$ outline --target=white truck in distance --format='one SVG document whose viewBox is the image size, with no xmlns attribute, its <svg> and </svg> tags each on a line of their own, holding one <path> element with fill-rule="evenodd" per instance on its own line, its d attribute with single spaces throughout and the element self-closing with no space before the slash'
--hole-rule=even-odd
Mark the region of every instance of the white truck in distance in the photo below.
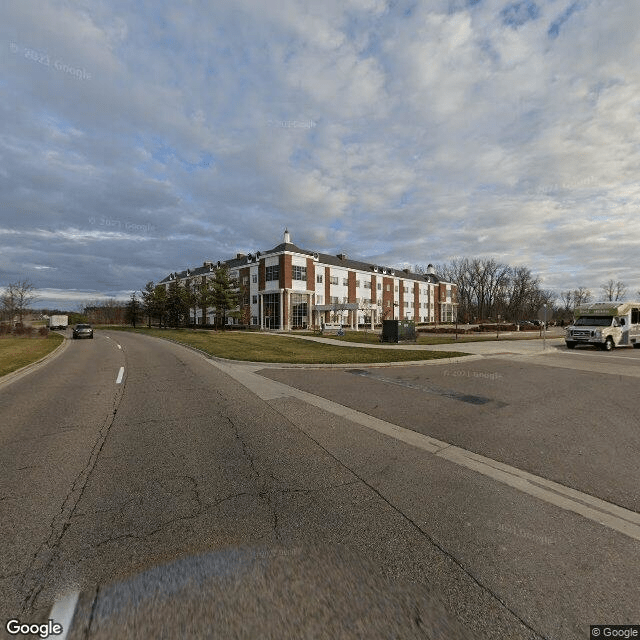
<svg viewBox="0 0 640 640">
<path fill-rule="evenodd" d="M 578 307 L 574 312 L 575 318 L 573 324 L 566 328 L 565 339 L 567 347 L 571 349 L 580 344 L 587 344 L 597 346 L 604 350 L 609 351 L 618 346 L 632 346 L 636 348 L 640 347 L 640 302 L 619 303 L 615 302 L 601 302 Z"/>
<path fill-rule="evenodd" d="M 49 329 L 67 329 L 68 325 L 68 315 L 52 315 L 49 319 Z"/>
</svg>

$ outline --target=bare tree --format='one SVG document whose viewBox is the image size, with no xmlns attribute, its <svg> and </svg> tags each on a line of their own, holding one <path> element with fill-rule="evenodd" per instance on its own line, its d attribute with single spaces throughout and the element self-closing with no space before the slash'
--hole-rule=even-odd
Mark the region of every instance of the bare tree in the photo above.
<svg viewBox="0 0 640 640">
<path fill-rule="evenodd" d="M 540 282 L 539 277 L 534 277 L 529 268 L 523 266 L 519 267 L 511 268 L 510 272 L 508 285 L 505 289 L 506 296 L 505 307 L 505 317 L 513 320 L 517 322 L 532 316 L 536 309 L 534 309 L 541 299 Z"/>
<path fill-rule="evenodd" d="M 35 291 L 35 287 L 29 280 L 20 280 L 7 286 L 1 297 L 3 313 L 12 324 L 16 315 L 17 315 L 21 324 L 30 306 L 37 298 Z"/>
<path fill-rule="evenodd" d="M 461 258 L 452 260 L 449 264 L 437 265 L 436 272 L 440 278 L 455 284 L 457 289 L 458 317 L 470 322 L 476 318 L 481 319 L 499 315 L 505 320 L 518 321 L 527 317 L 533 317 L 543 304 L 551 304 L 556 296 L 550 292 L 542 290 L 540 278 L 532 274 L 530 269 L 524 266 L 511 267 L 494 259 Z M 574 301 L 574 292 L 568 292 L 567 305 Z M 426 273 L 426 269 L 416 264 L 415 272 Z M 582 298 L 589 292 L 583 288 L 580 294 Z"/>
<path fill-rule="evenodd" d="M 591 291 L 586 288 L 581 286 L 573 291 L 573 298 L 574 308 L 591 302 L 593 298 L 592 297 Z"/>
<path fill-rule="evenodd" d="M 13 324 L 16 313 L 16 304 L 15 293 L 12 285 L 8 285 L 2 294 L 0 300 L 2 307 L 2 315 L 9 323 Z"/>
<path fill-rule="evenodd" d="M 614 281 L 612 278 L 606 283 L 601 285 L 601 288 L 603 295 L 605 301 L 622 301 L 626 297 L 627 289 L 626 285 L 620 281 Z"/>
</svg>

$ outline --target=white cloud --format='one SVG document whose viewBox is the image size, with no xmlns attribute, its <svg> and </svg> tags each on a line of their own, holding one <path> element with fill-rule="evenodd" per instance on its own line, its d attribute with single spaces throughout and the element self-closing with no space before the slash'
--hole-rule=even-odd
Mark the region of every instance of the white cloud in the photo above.
<svg viewBox="0 0 640 640">
<path fill-rule="evenodd" d="M 640 39 L 637 34 L 640 4 L 625 0 L 613 6 L 600 0 L 583 4 L 563 21 L 571 2 L 539 2 L 507 20 L 502 0 L 473 3 L 444 0 L 410 7 L 373 0 L 263 3 L 254 0 L 139 7 L 121 2 L 24 1 L 3 10 L 0 35 L 5 51 L 0 59 L 5 100 L 0 109 L 0 183 L 4 207 L 0 215 L 0 254 L 9 278 L 26 273 L 51 288 L 79 288 L 89 277 L 109 291 L 132 289 L 171 270 L 277 244 L 286 224 L 300 246 L 405 264 L 441 262 L 455 256 L 486 255 L 543 270 L 546 283 L 559 289 L 585 284 L 595 290 L 606 275 L 634 262 L 637 251 L 638 165 L 637 140 L 640 133 Z M 91 74 L 84 80 L 52 67 L 53 58 Z M 29 50 L 49 55 L 49 66 L 26 55 Z M 628 269 L 630 290 L 640 289 L 640 278 Z"/>
</svg>

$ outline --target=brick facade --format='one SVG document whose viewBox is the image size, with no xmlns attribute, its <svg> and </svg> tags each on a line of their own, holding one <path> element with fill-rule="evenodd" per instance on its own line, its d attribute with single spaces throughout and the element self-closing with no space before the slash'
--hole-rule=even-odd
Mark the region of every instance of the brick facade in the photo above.
<svg viewBox="0 0 640 640">
<path fill-rule="evenodd" d="M 359 302 L 358 309 L 338 311 L 336 320 L 354 326 L 365 322 L 378 324 L 384 319 L 410 319 L 422 323 L 454 320 L 456 313 L 456 294 L 455 285 L 440 280 L 431 267 L 426 274 L 417 274 L 405 269 L 397 273 L 391 268 L 349 259 L 345 254 L 333 255 L 313 253 L 297 247 L 291 243 L 289 234 L 285 231 L 283 243 L 264 253 L 240 254 L 222 263 L 239 278 L 240 310 L 242 323 L 256 323 L 259 327 L 288 329 L 291 325 L 291 296 L 296 294 L 297 303 L 307 303 L 307 312 L 300 309 L 295 322 L 316 325 L 333 320 L 332 302 L 332 298 L 352 304 Z M 215 263 L 206 261 L 202 267 L 171 274 L 160 283 L 166 286 L 175 281 L 192 281 L 194 277 L 203 282 L 214 277 Z M 191 309 L 198 323 L 212 322 L 215 309 Z M 293 263 L 306 266 L 306 281 L 293 280 Z M 278 281 L 266 281 L 266 264 L 279 266 Z M 317 282 L 316 274 L 322 276 L 322 283 Z M 316 309 L 313 305 L 323 305 L 323 309 Z M 447 285 L 451 296 L 447 301 Z M 332 276 L 336 284 L 331 283 Z"/>
</svg>

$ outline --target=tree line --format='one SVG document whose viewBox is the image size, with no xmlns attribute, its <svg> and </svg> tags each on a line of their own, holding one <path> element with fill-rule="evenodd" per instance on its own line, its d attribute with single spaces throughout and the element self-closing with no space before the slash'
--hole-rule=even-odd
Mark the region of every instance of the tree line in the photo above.
<svg viewBox="0 0 640 640">
<path fill-rule="evenodd" d="M 481 320 L 503 321 L 516 323 L 537 318 L 537 311 L 546 304 L 555 320 L 572 320 L 575 307 L 592 302 L 594 298 L 590 290 L 582 286 L 572 290 L 562 291 L 559 295 L 552 291 L 542 287 L 540 277 L 533 274 L 527 266 L 514 267 L 493 259 L 469 258 L 461 258 L 436 266 L 436 272 L 441 278 L 457 285 L 458 321 L 471 323 Z M 611 279 L 600 286 L 602 301 L 622 301 L 627 293 L 627 286 L 622 282 Z M 426 267 L 417 264 L 414 269 L 418 273 L 427 273 Z"/>
<path fill-rule="evenodd" d="M 250 318 L 246 316 L 250 311 L 246 292 L 240 289 L 237 279 L 231 278 L 228 268 L 224 265 L 216 268 L 212 277 L 195 276 L 180 282 L 175 278 L 167 286 L 149 281 L 141 292 L 141 299 L 137 305 L 134 293 L 128 305 L 128 321 L 135 326 L 135 319 L 137 314 L 145 316 L 149 328 L 154 320 L 161 327 L 174 327 L 196 325 L 196 309 L 215 309 L 215 326 L 222 328 L 226 326 L 228 317 L 241 318 L 245 325 L 250 323 Z M 245 302 L 243 319 L 237 308 L 241 299 Z"/>
</svg>

